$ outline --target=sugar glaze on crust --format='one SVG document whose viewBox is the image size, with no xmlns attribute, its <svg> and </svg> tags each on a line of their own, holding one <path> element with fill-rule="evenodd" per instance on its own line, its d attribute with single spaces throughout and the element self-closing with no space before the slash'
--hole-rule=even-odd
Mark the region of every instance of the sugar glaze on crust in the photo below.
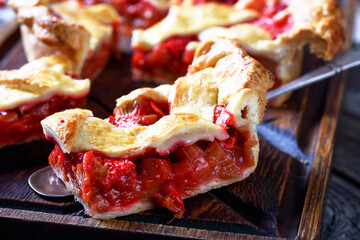
<svg viewBox="0 0 360 240">
<path fill-rule="evenodd" d="M 140 98 L 144 97 L 160 101 L 167 100 L 171 105 L 170 114 L 163 117 L 155 123 L 149 126 L 142 126 L 138 125 L 128 128 L 118 128 L 107 122 L 93 116 L 89 110 L 75 109 L 57 113 L 43 120 L 42 124 L 45 135 L 56 142 L 65 153 L 80 152 L 92 150 L 100 152 L 110 157 L 124 157 L 139 156 L 149 148 L 153 148 L 161 155 L 168 155 L 176 141 L 188 145 L 203 140 L 213 141 L 215 139 L 224 140 L 228 138 L 227 132 L 220 126 L 213 123 L 213 116 L 207 112 L 214 111 L 215 105 L 225 104 L 228 111 L 234 115 L 235 125 L 239 130 L 246 129 L 256 140 L 257 144 L 251 147 L 251 151 L 254 158 L 254 164 L 243 172 L 245 173 L 238 177 L 226 180 L 216 178 L 210 182 L 193 191 L 184 197 L 189 197 L 244 179 L 254 171 L 258 158 L 259 146 L 255 127 L 262 121 L 266 102 L 266 92 L 273 84 L 273 76 L 255 60 L 247 55 L 236 41 L 224 39 L 216 39 L 202 44 L 197 50 L 193 64 L 189 73 L 176 81 L 175 85 L 163 85 L 153 89 L 145 88 L 136 90 L 129 94 L 118 99 L 115 111 L 124 112 Z M 77 181 L 70 180 L 66 182 L 67 187 L 85 207 L 90 215 L 96 218 L 111 218 L 129 214 L 155 207 L 152 201 L 137 202 L 125 209 L 111 209 L 105 212 L 92 212 L 87 203 L 82 200 L 81 189 L 81 177 L 77 176 Z M 52 166 L 60 178 L 72 179 L 58 169 Z M 246 108 L 248 113 L 244 116 L 240 111 Z M 202 88 L 201 93 L 196 89 Z"/>
</svg>

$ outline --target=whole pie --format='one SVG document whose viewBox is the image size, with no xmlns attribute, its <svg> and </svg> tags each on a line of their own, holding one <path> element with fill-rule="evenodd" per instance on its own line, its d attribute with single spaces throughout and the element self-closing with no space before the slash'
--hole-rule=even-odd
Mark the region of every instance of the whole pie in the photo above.
<svg viewBox="0 0 360 240">
<path fill-rule="evenodd" d="M 74 63 L 74 75 L 86 78 L 95 79 L 103 69 L 112 53 L 119 55 L 121 43 L 118 33 L 120 31 L 121 19 L 114 7 L 108 4 L 98 4 L 91 6 L 86 6 L 81 4 L 76 1 L 18 1 L 14 0 L 9 3 L 17 12 L 17 17 L 18 21 L 21 25 L 21 34 L 24 48 L 28 61 L 32 61 L 41 57 L 60 53 L 69 57 Z"/>
<path fill-rule="evenodd" d="M 55 142 L 55 147 L 49 157 L 49 162 L 59 178 L 63 180 L 66 186 L 84 206 L 88 214 L 96 218 L 111 218 L 129 214 L 152 208 L 158 205 L 165 207 L 173 213 L 175 217 L 181 218 L 185 210 L 183 199 L 242 180 L 251 174 L 257 166 L 259 145 L 256 129 L 256 125 L 262 121 L 266 103 L 266 91 L 274 85 L 273 75 L 243 50 L 238 41 L 219 38 L 201 43 L 194 54 L 194 60 L 186 76 L 180 78 L 172 85 L 162 85 L 153 89 L 149 88 L 138 89 L 118 99 L 113 115 L 104 120 L 94 117 L 91 111 L 80 109 L 69 110 L 52 115 L 41 121 L 46 138 Z"/>
<path fill-rule="evenodd" d="M 239 40 L 247 52 L 259 61 L 275 75 L 276 81 L 274 88 L 286 83 L 299 76 L 301 71 L 303 54 L 302 50 L 304 45 L 309 44 L 311 52 L 325 60 L 331 60 L 341 47 L 344 37 L 342 23 L 343 15 L 337 2 L 333 0 L 231 0 L 224 1 L 208 0 L 184 0 L 171 6 L 168 15 L 160 22 L 144 30 L 140 29 L 133 31 L 132 46 L 135 52 L 132 59 L 133 65 L 133 75 L 134 79 L 154 81 L 160 83 L 171 83 L 176 78 L 185 74 L 188 66 L 192 62 L 195 49 L 199 42 L 221 36 L 226 38 Z M 286 97 L 282 96 L 277 102 L 282 102 Z"/>
<path fill-rule="evenodd" d="M 52 56 L 42 58 L 27 64 L 17 70 L 0 71 L 0 127 L 1 131 L 0 138 L 0 147 L 27 142 L 44 137 L 40 121 L 46 117 L 56 112 L 66 109 L 78 107 L 84 107 L 86 104 L 86 96 L 89 92 L 90 84 L 89 80 L 76 80 L 66 75 L 65 73 L 72 70 L 72 61 L 64 56 Z"/>
</svg>

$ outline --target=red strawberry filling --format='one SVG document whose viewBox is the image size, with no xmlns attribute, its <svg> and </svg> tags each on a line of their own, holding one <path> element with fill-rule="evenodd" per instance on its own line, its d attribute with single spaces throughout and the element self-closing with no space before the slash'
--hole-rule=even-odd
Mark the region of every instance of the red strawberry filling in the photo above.
<svg viewBox="0 0 360 240">
<path fill-rule="evenodd" d="M 252 23 L 267 30 L 275 40 L 279 34 L 284 33 L 289 31 L 293 25 L 293 19 L 290 13 L 280 15 L 276 15 L 288 7 L 287 3 L 285 3 L 279 0 L 274 1 L 269 1 L 269 4 L 265 1 L 257 1 L 256 0 L 257 4 L 252 6 L 250 4 L 249 8 L 259 11 L 261 15 L 254 21 Z"/>
<path fill-rule="evenodd" d="M 175 217 L 181 218 L 185 211 L 183 198 L 190 197 L 194 191 L 200 192 L 208 190 L 203 187 L 216 183 L 215 181 L 243 177 L 244 171 L 255 164 L 251 148 L 257 144 L 257 138 L 248 132 L 240 132 L 228 124 L 233 122 L 233 115 L 225 110 L 225 106 L 219 105 L 214 114 L 214 122 L 219 122 L 226 127 L 230 137 L 225 141 L 216 140 L 212 142 L 201 141 L 189 146 L 180 146 L 166 156 L 161 156 L 156 153 L 155 149 L 151 149 L 142 156 L 136 156 L 125 159 L 109 157 L 94 151 L 71 153 L 64 153 L 57 143 L 49 158 L 50 164 L 64 176 L 64 182 L 71 181 L 82 191 L 76 195 L 88 205 L 91 212 L 96 213 L 105 213 L 109 211 L 124 211 L 139 203 L 151 200 L 152 202 L 164 207 L 173 213 Z M 124 114 L 131 119 L 126 121 L 126 117 L 116 119 L 116 110 L 114 115 L 108 118 L 109 123 L 122 127 L 131 127 L 133 120 L 148 115 L 154 115 L 158 118 L 168 112 L 155 110 L 159 108 L 164 108 L 163 104 L 148 101 L 143 99 L 143 106 L 157 106 L 148 108 L 137 107 L 129 114 Z M 121 124 L 123 120 L 127 124 Z"/>
<path fill-rule="evenodd" d="M 0 146 L 11 143 L 20 143 L 28 139 L 30 140 L 43 137 L 43 133 L 42 128 L 40 121 L 46 117 L 56 112 L 66 109 L 85 106 L 86 98 L 79 98 L 75 99 L 70 97 L 60 96 L 55 96 L 50 99 L 46 101 L 41 102 L 34 104 L 29 104 L 20 106 L 10 110 L 0 111 L 0 127 L 1 131 L 0 138 Z"/>
<path fill-rule="evenodd" d="M 168 103 L 166 102 L 160 103 L 150 99 L 143 98 L 142 101 L 135 102 L 136 105 L 131 107 L 131 109 L 127 109 L 128 113 L 125 113 L 121 110 L 117 108 L 114 110 L 114 114 L 110 116 L 105 120 L 118 127 L 125 127 L 123 128 L 130 127 L 136 125 L 142 125 L 147 126 L 152 124 L 159 120 L 162 116 L 168 115 Z"/>
<path fill-rule="evenodd" d="M 194 50 L 185 50 L 188 43 L 192 41 L 197 41 L 197 37 L 194 35 L 192 36 L 183 37 L 181 36 L 171 37 L 150 50 L 144 50 L 140 48 L 134 48 L 135 51 L 132 57 L 132 63 L 134 68 L 146 73 L 147 75 L 152 76 L 166 76 L 170 79 L 175 79 L 186 74 L 188 65 L 190 65 L 193 59 L 194 54 Z"/>
</svg>

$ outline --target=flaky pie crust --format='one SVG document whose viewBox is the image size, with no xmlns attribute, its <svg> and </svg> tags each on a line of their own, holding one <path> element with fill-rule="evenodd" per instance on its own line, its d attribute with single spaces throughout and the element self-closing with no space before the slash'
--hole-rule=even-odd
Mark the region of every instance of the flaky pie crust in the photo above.
<svg viewBox="0 0 360 240">
<path fill-rule="evenodd" d="M 80 75 L 85 59 L 88 55 L 89 51 L 94 52 L 99 48 L 103 42 L 111 44 L 113 31 L 111 23 L 115 21 L 122 21 L 114 8 L 108 4 L 97 4 L 93 6 L 84 7 L 75 1 L 68 1 L 48 4 L 50 3 L 41 1 L 34 4 L 30 4 L 21 6 L 20 4 L 13 6 L 17 11 L 17 19 L 21 26 L 21 30 L 24 48 L 28 61 L 32 61 L 41 57 L 60 53 L 66 55 L 74 61 L 74 74 Z"/>
</svg>

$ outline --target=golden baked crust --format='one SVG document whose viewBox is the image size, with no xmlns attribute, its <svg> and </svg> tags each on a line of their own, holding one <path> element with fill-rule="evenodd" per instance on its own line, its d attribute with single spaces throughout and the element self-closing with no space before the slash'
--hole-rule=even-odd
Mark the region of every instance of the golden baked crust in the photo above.
<svg viewBox="0 0 360 240">
<path fill-rule="evenodd" d="M 80 74 L 81 70 L 83 64 L 89 48 L 90 35 L 82 26 L 64 21 L 53 14 L 49 8 L 44 6 L 37 6 L 39 7 L 25 8 L 20 9 L 18 13 L 18 20 L 21 25 L 21 29 L 24 47 L 29 62 L 42 57 L 57 54 L 63 54 L 69 57 L 73 62 L 74 68 L 73 70 L 75 74 Z"/>
<path fill-rule="evenodd" d="M 32 70 L 51 69 L 60 73 L 65 73 L 70 72 L 74 69 L 73 64 L 74 66 L 74 62 L 71 59 L 64 55 L 50 55 L 52 56 L 43 57 L 36 60 L 30 62 L 22 66 L 21 69 L 23 70 L 34 69 Z"/>
<path fill-rule="evenodd" d="M 90 111 L 76 109 L 55 114 L 42 121 L 45 134 L 52 137 L 62 148 L 65 152 L 97 150 L 111 157 L 129 157 L 143 153 L 149 148 L 153 148 L 163 154 L 170 150 L 176 142 L 194 143 L 205 139 L 211 141 L 215 138 L 222 140 L 228 137 L 226 131 L 218 125 L 213 123 L 213 114 L 215 106 L 219 104 L 225 104 L 228 110 L 234 115 L 236 127 L 241 128 L 247 128 L 250 132 L 256 133 L 255 125 L 260 123 L 264 113 L 266 101 L 266 91 L 273 85 L 273 78 L 270 72 L 264 69 L 258 62 L 247 55 L 241 48 L 238 42 L 225 39 L 217 39 L 213 41 L 208 41 L 202 44 L 196 53 L 194 62 L 191 68 L 193 72 L 182 78 L 178 79 L 174 85 L 167 85 L 152 89 L 139 89 L 119 99 L 116 110 L 119 114 L 129 112 L 128 108 L 143 96 L 158 101 L 170 101 L 170 114 L 163 117 L 153 125 L 147 126 L 138 125 L 130 128 L 118 128 L 103 120 L 93 117 Z M 247 114 L 243 117 L 242 110 L 246 110 Z M 196 89 L 202 88 L 201 92 Z"/>
<path fill-rule="evenodd" d="M 14 70 L 0 71 L 0 109 L 3 110 L 11 109 L 26 103 L 30 103 L 43 100 L 55 95 L 63 95 L 79 97 L 84 96 L 89 92 L 90 84 L 89 80 L 75 80 L 70 77 L 65 75 L 64 73 L 71 65 L 71 61 L 64 56 L 52 56 L 43 58 L 25 65 L 22 68 Z"/>
<path fill-rule="evenodd" d="M 66 153 L 94 150 L 101 152 L 110 157 L 130 157 L 143 154 L 149 148 L 155 149 L 161 154 L 165 154 L 179 141 L 183 141 L 189 143 L 194 143 L 200 140 L 204 140 L 213 141 L 215 136 L 218 139 L 223 140 L 228 137 L 226 131 L 219 126 L 205 120 L 194 114 L 172 114 L 164 117 L 154 124 L 149 126 L 137 126 L 130 128 L 119 128 L 101 119 L 92 116 L 91 111 L 75 109 L 55 114 L 42 121 L 45 134 L 55 139 Z M 206 128 L 206 132 L 202 131 Z"/>
<path fill-rule="evenodd" d="M 293 25 L 289 31 L 278 35 L 276 39 L 272 39 L 270 34 L 265 30 L 257 26 L 250 24 L 238 24 L 228 29 L 220 28 L 209 29 L 199 34 L 201 40 L 205 40 L 210 38 L 223 36 L 228 38 L 240 40 L 248 52 L 255 54 L 263 55 L 277 61 L 293 61 L 296 57 L 297 52 L 302 49 L 304 45 L 309 43 L 311 47 L 311 51 L 317 56 L 327 60 L 331 60 L 341 47 L 344 41 L 343 22 L 343 17 L 341 9 L 337 2 L 333 0 L 293 0 L 289 1 L 283 1 L 288 3 L 287 13 L 290 13 L 293 19 Z"/>
<path fill-rule="evenodd" d="M 21 30 L 24 48 L 28 61 L 32 61 L 41 57 L 60 53 L 66 55 L 73 60 L 74 64 L 73 74 L 80 75 L 85 59 L 92 56 L 87 54 L 93 54 L 105 44 L 110 47 L 112 39 L 113 29 L 111 23 L 121 20 L 115 9 L 111 6 L 107 4 L 99 4 L 92 6 L 83 6 L 75 1 L 65 1 L 63 2 L 55 3 L 44 5 L 41 2 L 29 7 L 17 7 L 18 13 L 18 21 L 21 25 Z"/>
<path fill-rule="evenodd" d="M 239 41 L 246 51 L 254 57 L 262 61 L 263 64 L 268 63 L 268 69 L 271 69 L 281 82 L 282 85 L 296 78 L 300 75 L 302 67 L 303 55 L 302 46 L 289 48 L 293 53 L 284 54 L 279 47 L 268 47 L 276 40 L 273 40 L 269 32 L 264 29 L 251 24 L 244 23 L 246 24 L 239 24 L 229 28 L 216 27 L 208 29 L 199 34 L 200 41 L 205 41 L 209 39 L 220 37 L 231 39 L 235 39 Z M 291 94 L 285 94 L 271 101 L 271 105 L 276 106 L 284 102 Z M 293 56 L 290 59 L 289 56 Z"/>
<path fill-rule="evenodd" d="M 323 58 L 325 60 L 331 60 L 341 47 L 344 41 L 343 18 L 343 14 L 337 1 L 331 0 L 293 0 L 289 1 L 289 9 L 294 19 L 294 25 L 288 36 L 286 34 L 282 35 L 275 41 L 274 45 L 280 47 L 287 46 L 285 55 L 291 53 L 291 49 L 295 47 L 302 47 L 305 43 L 310 43 L 312 53 L 319 57 Z"/>
<path fill-rule="evenodd" d="M 144 49 L 150 49 L 171 36 L 195 34 L 207 28 L 214 26 L 224 26 L 256 19 L 258 13 L 253 10 L 243 9 L 239 9 L 235 6 L 231 6 L 226 4 L 221 4 L 210 2 L 203 4 L 194 5 L 191 1 L 185 1 L 181 4 L 175 4 L 171 6 L 168 15 L 162 20 L 156 24 L 145 30 L 139 29 L 133 31 L 132 42 L 132 46 Z"/>
<path fill-rule="evenodd" d="M 223 104 L 227 105 L 227 109 L 234 114 L 235 119 L 239 123 L 245 120 L 252 124 L 261 124 L 267 101 L 266 94 L 267 90 L 273 86 L 274 82 L 272 74 L 267 70 L 257 61 L 249 56 L 242 48 L 240 42 L 227 39 L 208 40 L 200 45 L 197 49 L 195 53 L 193 62 L 189 69 L 194 72 L 208 68 L 213 68 L 213 77 L 218 86 L 218 104 Z M 241 116 L 241 111 L 248 106 L 248 115 L 246 119 Z"/>
<path fill-rule="evenodd" d="M 106 42 L 110 45 L 112 40 L 113 28 L 112 23 L 121 21 L 121 19 L 114 7 L 110 5 L 105 3 L 88 6 L 82 5 L 76 1 L 63 1 L 65 2 L 56 3 L 49 5 L 50 8 L 62 17 L 65 21 L 79 25 L 84 27 L 90 34 L 90 49 L 94 51 L 101 46 L 101 43 Z"/>
</svg>

